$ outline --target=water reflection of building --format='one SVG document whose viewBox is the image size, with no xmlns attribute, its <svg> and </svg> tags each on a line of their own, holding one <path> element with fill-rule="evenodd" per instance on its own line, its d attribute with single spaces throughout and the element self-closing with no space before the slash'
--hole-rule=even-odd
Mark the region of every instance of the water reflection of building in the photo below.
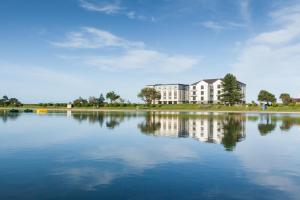
<svg viewBox="0 0 300 200">
<path fill-rule="evenodd" d="M 185 118 L 179 115 L 157 115 L 153 114 L 155 115 L 151 115 L 149 124 L 159 124 L 153 132 L 153 134 L 157 136 L 180 137 L 188 137 L 193 138 L 202 142 L 218 143 L 222 143 L 222 141 L 226 132 L 233 132 L 236 130 L 238 130 L 238 135 L 237 140 L 242 140 L 245 136 L 245 120 L 238 116 L 240 115 L 231 116 L 231 118 L 219 116 L 209 116 L 209 115 L 193 117 L 190 116 Z M 233 126 L 233 130 L 224 130 L 230 128 L 230 126 Z M 232 120 L 238 123 L 232 124 Z M 235 127 L 234 126 L 238 126 L 238 129 Z"/>
</svg>

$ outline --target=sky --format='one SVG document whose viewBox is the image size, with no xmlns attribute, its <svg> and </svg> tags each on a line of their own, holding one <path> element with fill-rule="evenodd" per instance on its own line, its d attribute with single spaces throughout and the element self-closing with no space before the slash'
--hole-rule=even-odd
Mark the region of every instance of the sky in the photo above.
<svg viewBox="0 0 300 200">
<path fill-rule="evenodd" d="M 80 97 L 98 96 L 112 90 L 117 92 L 125 101 L 138 102 L 137 94 L 145 85 L 159 83 L 181 83 L 190 84 L 203 79 L 220 78 L 229 73 L 233 73 L 238 80 L 247 84 L 247 101 L 257 100 L 257 94 L 262 88 L 278 95 L 284 92 L 290 93 L 294 97 L 300 97 L 300 0 L 62 0 L 0 0 L 0 96 L 16 97 L 26 103 L 53 102 L 68 102 Z"/>
</svg>

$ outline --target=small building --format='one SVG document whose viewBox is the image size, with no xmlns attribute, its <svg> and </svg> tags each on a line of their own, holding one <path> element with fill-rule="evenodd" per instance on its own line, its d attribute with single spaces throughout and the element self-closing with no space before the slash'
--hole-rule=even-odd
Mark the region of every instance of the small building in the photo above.
<svg viewBox="0 0 300 200">
<path fill-rule="evenodd" d="M 70 109 L 74 106 L 70 103 L 68 104 L 67 105 L 67 109 Z"/>
<path fill-rule="evenodd" d="M 293 102 L 297 103 L 295 104 L 300 104 L 300 98 L 293 98 Z"/>
</svg>

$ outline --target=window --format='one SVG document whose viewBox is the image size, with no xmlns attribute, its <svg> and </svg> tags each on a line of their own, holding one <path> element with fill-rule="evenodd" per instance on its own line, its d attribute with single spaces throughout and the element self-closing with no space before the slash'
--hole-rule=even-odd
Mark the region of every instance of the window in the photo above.
<svg viewBox="0 0 300 200">
<path fill-rule="evenodd" d="M 217 87 L 219 90 L 221 87 L 220 83 Z"/>
<path fill-rule="evenodd" d="M 193 95 L 196 95 L 196 92 L 194 90 Z"/>
<path fill-rule="evenodd" d="M 222 91 L 218 90 L 218 94 L 222 93 L 220 92 Z"/>
<path fill-rule="evenodd" d="M 201 91 L 201 95 L 204 95 L 204 91 Z"/>
<path fill-rule="evenodd" d="M 201 97 L 201 101 L 205 100 L 204 99 L 204 97 Z"/>
<path fill-rule="evenodd" d="M 196 97 L 193 97 L 193 101 L 197 100 L 196 99 Z"/>
<path fill-rule="evenodd" d="M 193 86 L 193 89 L 196 90 L 196 86 Z"/>
<path fill-rule="evenodd" d="M 201 89 L 204 89 L 204 87 L 205 86 L 201 85 Z"/>
<path fill-rule="evenodd" d="M 177 99 L 177 91 L 174 91 L 174 98 Z"/>
</svg>

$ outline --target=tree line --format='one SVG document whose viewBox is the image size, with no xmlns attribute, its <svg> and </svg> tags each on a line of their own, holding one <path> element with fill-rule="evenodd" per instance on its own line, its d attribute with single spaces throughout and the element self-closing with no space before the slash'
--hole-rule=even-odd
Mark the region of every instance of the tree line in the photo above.
<svg viewBox="0 0 300 200">
<path fill-rule="evenodd" d="M 72 102 L 73 106 L 78 107 L 84 107 L 88 106 L 101 107 L 108 105 L 113 106 L 124 106 L 130 104 L 131 106 L 131 103 L 129 102 L 125 102 L 125 100 L 121 98 L 121 96 L 115 92 L 113 91 L 109 91 L 111 92 L 106 93 L 106 95 L 100 94 L 99 97 L 92 96 L 87 99 L 80 97 L 76 99 Z"/>
<path fill-rule="evenodd" d="M 22 103 L 16 98 L 10 98 L 6 95 L 4 95 L 0 100 L 0 105 L 1 107 L 8 106 L 14 106 L 19 107 L 17 106 L 22 106 Z"/>
<path fill-rule="evenodd" d="M 275 95 L 265 90 L 261 90 L 258 95 L 258 101 L 261 103 L 266 103 L 268 105 L 275 105 L 277 103 L 277 99 Z M 281 99 L 283 105 L 287 105 L 296 104 L 295 99 L 294 99 L 289 95 L 291 94 L 285 93 L 281 93 L 279 97 L 279 99 Z"/>
</svg>

